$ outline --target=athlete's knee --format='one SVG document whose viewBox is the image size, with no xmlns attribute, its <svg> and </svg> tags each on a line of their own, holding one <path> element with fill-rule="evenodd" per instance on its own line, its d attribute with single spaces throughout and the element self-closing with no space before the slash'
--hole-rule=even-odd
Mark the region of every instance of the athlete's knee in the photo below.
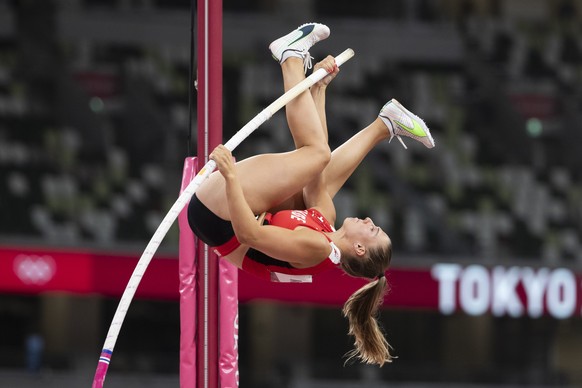
<svg viewBox="0 0 582 388">
<path fill-rule="evenodd" d="M 323 170 L 329 163 L 331 159 L 331 150 L 328 144 L 319 144 L 314 146 L 315 149 L 313 157 L 314 159 L 314 163 L 317 163 L 320 170 Z"/>
</svg>

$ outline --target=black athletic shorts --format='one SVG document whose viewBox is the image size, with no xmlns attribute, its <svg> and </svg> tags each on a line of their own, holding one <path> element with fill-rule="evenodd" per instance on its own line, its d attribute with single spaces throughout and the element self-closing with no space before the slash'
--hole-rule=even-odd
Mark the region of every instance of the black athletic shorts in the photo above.
<svg viewBox="0 0 582 388">
<path fill-rule="evenodd" d="M 230 221 L 224 220 L 217 216 L 211 211 L 194 195 L 190 201 L 188 208 L 188 221 L 191 229 L 204 243 L 212 247 L 220 246 L 231 240 L 235 234 Z"/>
<path fill-rule="evenodd" d="M 227 251 L 232 251 L 232 245 L 235 234 L 230 221 L 223 220 L 211 211 L 194 195 L 191 200 L 188 207 L 188 221 L 193 233 L 205 243 L 211 247 L 221 247 L 227 244 L 231 246 Z M 294 268 L 287 262 L 275 259 L 250 247 L 245 256 L 250 259 L 263 265 L 276 266 L 284 268 Z"/>
</svg>

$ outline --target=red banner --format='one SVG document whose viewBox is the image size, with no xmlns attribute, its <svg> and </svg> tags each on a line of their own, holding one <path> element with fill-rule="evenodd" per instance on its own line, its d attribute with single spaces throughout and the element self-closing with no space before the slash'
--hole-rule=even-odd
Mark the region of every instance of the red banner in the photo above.
<svg viewBox="0 0 582 388">
<path fill-rule="evenodd" d="M 385 306 L 410 309 L 425 309 L 438 310 L 443 314 L 463 313 L 476 316 L 488 313 L 496 316 L 529 317 L 536 318 L 546 314 L 558 319 L 582 316 L 582 276 L 566 268 L 503 267 L 499 266 L 491 268 L 475 264 L 463 266 L 458 264 L 436 263 L 427 268 L 418 269 L 392 268 L 387 276 L 391 289 L 385 300 Z M 110 297 L 119 297 L 123 292 L 138 260 L 137 256 L 48 249 L 12 248 L 0 248 L 0 293 L 13 293 L 36 294 L 47 292 L 68 292 L 82 294 L 98 294 Z M 239 271 L 239 300 L 244 303 L 253 300 L 276 300 L 282 302 L 341 306 L 353 292 L 367 281 L 350 277 L 338 269 L 326 272 L 314 277 L 313 283 L 272 283 L 263 281 Z M 136 297 L 161 299 L 178 300 L 178 260 L 174 257 L 156 257 L 150 264 L 136 293 Z"/>
<path fill-rule="evenodd" d="M 46 292 L 68 292 L 80 294 L 91 294 L 96 293 L 106 296 L 117 297 L 122 294 L 137 263 L 136 256 L 50 249 L 10 248 L 0 248 L 0 292 L 34 294 Z M 177 260 L 173 258 L 156 258 L 151 263 L 142 280 L 135 297 L 167 299 L 178 299 L 178 281 Z"/>
<path fill-rule="evenodd" d="M 302 302 L 329 305 L 342 305 L 352 293 L 368 282 L 366 280 L 349 276 L 339 269 L 321 273 L 313 278 L 313 283 L 271 283 L 258 281 L 251 275 L 241 272 L 239 278 L 239 300 L 242 302 L 259 299 L 273 299 L 284 302 Z M 431 277 L 430 271 L 423 269 L 411 269 L 395 268 L 388 271 L 387 278 L 391 289 L 385 300 L 385 305 L 405 308 L 422 309 L 436 309 L 438 305 L 438 285 Z"/>
<path fill-rule="evenodd" d="M 529 93 L 515 93 L 510 95 L 510 99 L 513 103 L 515 108 L 525 118 L 529 118 L 534 117 L 540 119 L 548 119 L 553 117 L 556 115 L 558 107 L 558 101 L 554 96 L 541 94 Z"/>
<path fill-rule="evenodd" d="M 86 92 L 90 96 L 99 97 L 105 99 L 119 95 L 120 89 L 120 77 L 113 72 L 103 71 L 100 72 L 96 71 L 87 71 L 83 72 L 78 72 L 73 76 Z"/>
</svg>

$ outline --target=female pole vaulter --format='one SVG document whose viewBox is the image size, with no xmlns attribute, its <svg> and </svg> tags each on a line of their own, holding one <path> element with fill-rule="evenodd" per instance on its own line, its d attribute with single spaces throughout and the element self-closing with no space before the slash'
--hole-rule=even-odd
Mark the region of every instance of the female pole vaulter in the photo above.
<svg viewBox="0 0 582 388">
<path fill-rule="evenodd" d="M 216 162 L 218 171 L 214 172 L 191 199 L 188 210 L 189 223 L 194 233 L 221 256 L 240 268 L 267 280 L 276 280 L 279 274 L 294 276 L 310 275 L 338 266 L 349 275 L 372 280 L 349 297 L 342 311 L 349 321 L 349 334 L 355 337 L 354 349 L 348 354 L 348 359 L 358 359 L 364 363 L 381 365 L 391 361 L 390 347 L 375 317 L 388 287 L 384 274 L 391 262 L 392 244 L 388 234 L 369 219 L 346 218 L 338 229 L 334 228 L 336 213 L 332 199 L 368 153 L 381 141 L 395 137 L 404 145 L 401 136 L 411 137 L 431 149 L 435 144 L 429 130 L 422 120 L 393 99 L 384 105 L 374 121 L 332 152 L 329 148 L 325 110 L 325 90 L 339 72 L 333 57 L 329 56 L 314 67 L 326 69 L 329 75 L 286 105 L 287 120 L 296 148 L 284 153 L 259 155 L 234 163 L 230 151 L 220 144 L 209 157 Z M 269 47 L 273 56 L 281 65 L 285 92 L 302 81 L 311 62 L 308 50 L 316 43 L 327 38 L 331 31 L 324 24 L 308 23 L 271 43 Z"/>
</svg>

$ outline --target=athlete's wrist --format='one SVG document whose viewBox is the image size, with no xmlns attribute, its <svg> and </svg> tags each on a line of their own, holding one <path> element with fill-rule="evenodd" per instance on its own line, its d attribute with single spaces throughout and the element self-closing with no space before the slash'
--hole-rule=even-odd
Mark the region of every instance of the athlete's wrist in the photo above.
<svg viewBox="0 0 582 388">
<path fill-rule="evenodd" d="M 328 85 L 324 84 L 320 84 L 318 83 L 313 86 L 311 90 L 313 96 L 317 96 L 321 94 L 325 94 L 326 90 Z"/>
<path fill-rule="evenodd" d="M 225 180 L 232 183 L 236 182 L 237 178 L 237 176 L 235 172 L 233 171 L 226 171 L 224 174 L 223 172 L 223 176 Z"/>
</svg>

